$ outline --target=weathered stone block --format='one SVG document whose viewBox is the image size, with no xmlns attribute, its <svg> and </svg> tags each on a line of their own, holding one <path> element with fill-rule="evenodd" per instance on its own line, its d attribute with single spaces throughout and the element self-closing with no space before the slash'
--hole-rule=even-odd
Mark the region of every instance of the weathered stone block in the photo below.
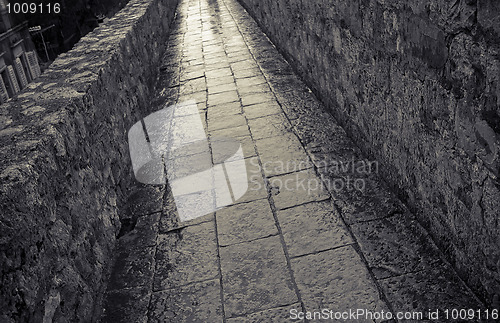
<svg viewBox="0 0 500 323">
<path fill-rule="evenodd" d="M 165 46 L 170 22 L 174 15 L 178 0 L 131 0 L 128 5 L 111 19 L 86 36 L 70 51 L 61 55 L 36 82 L 30 84 L 16 98 L 1 107 L 0 127 L 0 321 L 35 322 L 47 321 L 59 322 L 96 320 L 99 315 L 98 309 L 102 297 L 116 239 L 120 226 L 120 217 L 132 179 L 126 132 L 140 118 L 149 113 L 150 94 L 160 61 L 159 55 Z"/>
</svg>

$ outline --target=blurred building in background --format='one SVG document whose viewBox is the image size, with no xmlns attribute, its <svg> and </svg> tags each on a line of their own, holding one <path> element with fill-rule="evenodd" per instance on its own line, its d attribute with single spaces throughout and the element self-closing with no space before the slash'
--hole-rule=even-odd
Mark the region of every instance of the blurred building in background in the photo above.
<svg viewBox="0 0 500 323">
<path fill-rule="evenodd" d="M 91 31 L 106 19 L 111 17 L 126 4 L 129 0 L 34 0 L 40 10 L 24 14 L 20 13 L 9 13 L 7 4 L 15 1 L 0 0 L 0 87 L 0 103 L 6 102 L 40 75 L 43 70 L 51 64 L 58 55 L 71 49 L 81 38 Z M 47 10 L 48 6 L 52 5 L 57 2 L 60 8 L 57 12 Z"/>
<path fill-rule="evenodd" d="M 31 38 L 28 27 L 28 22 L 23 15 L 17 15 L 9 14 L 6 0 L 0 0 L 0 98 L 0 102 L 4 103 L 10 98 L 14 96 L 30 82 L 38 77 L 41 73 L 38 61 L 38 56 Z"/>
<path fill-rule="evenodd" d="M 56 2 L 60 4 L 60 12 L 38 12 L 27 14 L 26 17 L 30 27 L 40 27 L 40 30 L 32 32 L 32 38 L 41 59 L 42 70 L 52 62 L 58 55 L 71 49 L 80 39 L 95 28 L 107 18 L 111 17 L 126 4 L 129 0 L 32 0 L 38 4 L 43 4 L 42 8 L 52 5 Z"/>
</svg>

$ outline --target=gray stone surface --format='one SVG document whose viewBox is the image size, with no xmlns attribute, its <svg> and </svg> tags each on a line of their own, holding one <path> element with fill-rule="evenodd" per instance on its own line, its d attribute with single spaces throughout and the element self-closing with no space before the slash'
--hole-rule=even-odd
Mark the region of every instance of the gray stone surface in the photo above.
<svg viewBox="0 0 500 323">
<path fill-rule="evenodd" d="M 435 306 L 482 306 L 436 251 L 403 203 L 392 193 L 378 175 L 383 165 L 366 172 L 351 168 L 349 163 L 368 161 L 360 150 L 304 84 L 297 77 L 254 22 L 234 0 L 183 0 L 178 12 L 176 28 L 164 59 L 163 77 L 159 78 L 159 100 L 176 102 L 190 96 L 196 100 L 210 143 L 199 169 L 211 167 L 211 159 L 219 163 L 227 152 L 217 147 L 217 137 L 242 140 L 246 156 L 247 176 L 232 176 L 229 183 L 234 187 L 248 185 L 248 192 L 229 206 L 217 190 L 209 190 L 192 195 L 197 200 L 188 207 L 199 208 L 211 203 L 217 210 L 190 221 L 180 222 L 176 209 L 187 202 L 186 196 L 173 196 L 167 184 L 161 199 L 162 211 L 148 217 L 140 217 L 135 227 L 119 239 L 124 242 L 116 253 L 126 255 L 114 274 L 122 279 L 135 272 L 142 273 L 114 289 L 110 286 L 108 294 L 133 290 L 125 286 L 150 285 L 145 295 L 153 295 L 146 314 L 150 322 L 283 322 L 291 320 L 291 311 L 318 311 L 323 308 L 339 311 L 361 308 L 374 311 L 431 307 L 437 296 L 443 300 Z M 328 184 L 329 179 L 346 180 L 347 175 L 363 180 L 364 190 L 337 190 Z M 271 160 L 303 162 L 278 171 L 264 171 L 262 164 Z M 497 206 L 493 194 L 486 194 L 483 199 L 490 210 Z M 183 176 L 196 168 L 187 165 L 185 158 L 178 165 Z M 292 190 L 272 182 L 278 179 L 290 186 L 299 183 Z M 186 150 L 178 155 L 195 156 L 202 151 Z M 182 87 L 191 93 L 179 97 L 175 90 Z M 253 102 L 273 97 L 277 98 L 264 104 Z M 370 319 L 347 320 L 374 323 Z M 181 82 L 181 77 L 199 77 Z M 151 200 L 157 204 L 156 194 L 151 194 Z M 328 188 L 319 189 L 322 180 Z M 51 302 L 57 299 L 57 294 L 52 294 Z M 144 317 L 142 306 L 137 312 Z M 494 267 L 494 258 L 487 265 Z M 311 187 L 309 180 L 317 181 Z M 128 251 L 120 250 L 132 246 Z"/>
<path fill-rule="evenodd" d="M 129 189 L 133 185 L 127 137 L 127 130 L 142 117 L 150 113 L 154 81 L 159 74 L 160 54 L 165 51 L 170 26 L 178 0 L 132 0 L 116 16 L 85 36 L 69 51 L 59 56 L 42 75 L 1 108 L 0 129 L 0 321 L 34 322 L 49 321 L 59 322 L 97 319 L 93 308 L 99 306 L 105 290 L 105 281 L 112 264 L 113 251 L 120 226 L 120 215 L 127 213 L 124 208 Z"/>
<path fill-rule="evenodd" d="M 271 237 L 250 242 L 238 244 L 226 247 L 220 249 L 223 288 L 226 317 L 245 314 L 280 306 L 295 303 L 297 299 L 287 267 L 285 256 L 280 241 L 278 237 Z"/>
<path fill-rule="evenodd" d="M 269 203 L 268 199 L 263 199 L 252 202 L 234 205 L 217 211 L 216 217 L 217 219 L 217 229 L 219 242 L 220 246 L 226 246 L 238 243 L 245 242 L 278 234 L 278 232 L 272 212 Z"/>
<path fill-rule="evenodd" d="M 162 290 L 197 282 L 215 278 L 218 274 L 217 257 L 217 248 L 215 232 L 215 224 L 212 222 L 209 222 L 183 228 L 166 234 L 159 235 L 156 256 L 156 267 L 153 287 L 155 291 Z"/>
<path fill-rule="evenodd" d="M 262 199 L 267 198 L 268 194 L 267 187 L 262 175 L 261 171 L 262 167 L 260 166 L 258 158 L 252 157 L 244 160 L 247 172 L 246 177 L 242 176 L 232 179 L 232 185 L 236 185 L 238 187 L 244 187 L 244 185 L 248 185 L 248 188 L 246 192 L 243 196 L 236 200 L 236 203 L 242 203 L 249 202 Z M 220 195 L 216 192 L 217 203 L 218 208 L 220 205 Z M 228 166 L 231 167 L 231 164 L 240 162 L 228 162 Z"/>
<path fill-rule="evenodd" d="M 293 132 L 291 131 L 292 126 L 283 114 L 279 114 L 271 116 L 267 116 L 250 120 L 248 122 L 252 136 L 255 140 L 272 137 L 279 136 L 289 135 Z M 250 109 L 250 107 L 247 108 Z"/>
<path fill-rule="evenodd" d="M 387 310 L 387 306 L 380 297 L 379 292 L 367 269 L 361 259 L 352 246 L 346 246 L 340 248 L 315 254 L 297 258 L 291 260 L 292 267 L 298 287 L 307 310 L 312 311 L 317 311 L 323 308 L 330 308 L 340 311 L 361 308 L 373 311 Z"/>
<path fill-rule="evenodd" d="M 407 213 L 373 221 L 358 223 L 352 225 L 352 231 L 372 271 L 377 279 L 406 274 L 432 268 L 441 265 L 442 260 L 440 258 L 437 249 L 434 247 L 429 238 L 411 214 Z"/>
<path fill-rule="evenodd" d="M 491 304 L 500 289 L 500 267 L 489 263 L 500 258 L 499 237 L 500 223 L 487 223 L 482 219 L 497 219 L 499 213 L 482 197 L 487 196 L 500 200 L 498 181 L 500 158 L 500 117 L 498 97 L 500 92 L 498 47 L 500 14 L 498 2 L 490 0 L 458 1 L 437 0 L 409 4 L 404 0 L 357 2 L 311 0 L 306 6 L 303 0 L 240 0 L 278 48 L 325 104 L 358 145 L 371 156 L 381 162 L 383 176 L 417 212 L 417 216 L 467 281 Z M 260 65 L 266 75 L 279 101 L 291 119 L 300 119 L 311 106 L 312 100 L 296 100 L 300 87 L 294 76 L 286 75 L 279 77 L 271 71 L 276 66 L 263 61 Z M 256 40 L 252 53 L 260 55 L 259 45 L 265 41 Z M 232 11 L 240 12 L 239 6 L 234 5 Z"/>
<path fill-rule="evenodd" d="M 253 119 L 282 113 L 281 107 L 279 105 L 276 101 L 269 101 L 264 103 L 260 103 L 243 107 L 244 112 L 247 118 L 249 119 Z"/>
<path fill-rule="evenodd" d="M 320 177 L 315 174 L 314 169 L 310 168 L 305 170 L 299 171 L 284 175 L 269 178 L 269 184 L 271 188 L 271 194 L 275 205 L 277 209 L 284 209 L 310 202 L 325 200 L 331 197 L 330 196 L 327 190 L 326 190 Z"/>
<path fill-rule="evenodd" d="M 222 308 L 220 296 L 220 285 L 219 280 L 211 280 L 205 282 L 197 283 L 164 291 L 156 292 L 152 294 L 149 314 L 149 322 L 207 322 L 222 322 Z"/>
<path fill-rule="evenodd" d="M 450 267 L 445 265 L 438 265 L 433 268 L 429 268 L 425 270 L 391 278 L 384 279 L 379 281 L 384 292 L 395 311 L 415 311 L 427 313 L 429 309 L 441 311 L 439 322 L 451 322 L 452 320 L 446 320 L 443 311 L 447 309 L 451 311 L 453 309 L 473 309 L 480 310 L 484 308 L 480 302 L 470 297 L 470 293 L 461 280 L 456 277 Z M 424 318 L 429 319 L 428 314 Z M 429 320 L 434 322 L 437 320 Z"/>
<path fill-rule="evenodd" d="M 309 168 L 311 168 L 313 165 L 300 142 L 294 135 L 286 135 L 284 136 L 280 136 L 256 140 L 256 147 L 262 162 L 264 173 L 268 177 L 285 174 Z"/>
<path fill-rule="evenodd" d="M 339 215 L 330 201 L 325 201 L 321 202 L 314 202 L 280 211 L 276 212 L 290 257 L 294 257 L 326 250 L 354 243 Z"/>
</svg>

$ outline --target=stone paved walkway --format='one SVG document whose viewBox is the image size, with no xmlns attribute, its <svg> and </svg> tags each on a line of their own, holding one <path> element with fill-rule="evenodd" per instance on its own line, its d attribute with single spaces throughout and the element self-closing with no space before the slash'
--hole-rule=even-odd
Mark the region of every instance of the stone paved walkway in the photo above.
<svg viewBox="0 0 500 323">
<path fill-rule="evenodd" d="M 481 304 L 456 275 L 406 208 L 388 189 L 378 176 L 378 165 L 366 159 L 308 89 L 298 78 L 255 23 L 235 0 L 182 0 L 164 59 L 155 100 L 158 108 L 195 99 L 209 139 L 222 136 L 239 139 L 245 156 L 249 188 L 246 194 L 233 205 L 188 222 L 179 222 L 171 191 L 163 186 L 138 185 L 132 193 L 128 207 L 129 216 L 138 220 L 134 228 L 119 239 L 118 255 L 107 293 L 103 321 L 108 322 L 287 322 L 299 312 L 327 309 L 338 312 L 361 309 L 373 312 L 373 319 L 368 315 L 340 322 L 383 322 L 376 312 L 421 312 L 427 321 L 429 309 L 482 308 Z M 447 321 L 442 316 L 433 322 Z"/>
</svg>

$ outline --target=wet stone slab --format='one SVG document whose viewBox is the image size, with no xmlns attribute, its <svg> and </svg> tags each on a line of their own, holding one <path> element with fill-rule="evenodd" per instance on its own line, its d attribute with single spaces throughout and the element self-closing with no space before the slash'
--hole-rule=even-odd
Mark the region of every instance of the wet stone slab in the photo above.
<svg viewBox="0 0 500 323">
<path fill-rule="evenodd" d="M 245 114 L 248 119 L 253 119 L 282 113 L 281 107 L 279 105 L 276 101 L 268 101 L 270 102 L 261 103 L 244 107 L 243 109 Z"/>
<path fill-rule="evenodd" d="M 219 280 L 212 280 L 204 282 L 196 283 L 190 285 L 159 292 L 152 293 L 149 315 L 149 322 L 184 322 L 188 323 L 193 322 L 222 322 L 222 307 L 220 295 L 220 285 Z"/>
<path fill-rule="evenodd" d="M 323 201 L 310 203 L 285 210 L 278 211 L 277 215 L 288 251 L 290 257 L 295 257 L 347 245 L 354 243 L 350 235 L 330 201 Z"/>
<path fill-rule="evenodd" d="M 235 82 L 235 81 L 233 76 L 225 76 L 216 78 L 208 79 L 207 79 L 206 83 L 208 87 L 211 87 L 226 84 L 231 84 Z M 212 98 L 213 102 L 214 105 L 219 104 L 226 102 L 232 102 L 225 99 L 224 99 L 222 95 L 218 95 L 217 97 Z M 232 94 L 234 100 L 234 93 L 233 95 Z"/>
<path fill-rule="evenodd" d="M 233 70 L 234 76 L 237 80 L 239 79 L 253 77 L 257 77 L 263 75 L 258 67 L 254 67 L 254 68 L 245 69 L 241 70 Z M 269 89 L 268 85 L 264 85 L 264 89 L 267 86 L 267 89 Z"/>
<path fill-rule="evenodd" d="M 203 223 L 183 228 L 164 234 L 158 236 L 158 245 L 156 257 L 156 266 L 154 282 L 154 290 L 157 291 L 215 278 L 218 274 L 217 253 L 217 246 L 215 232 L 215 224 L 212 222 Z"/>
<path fill-rule="evenodd" d="M 226 115 L 234 115 L 241 114 L 242 112 L 242 108 L 239 102 L 231 102 L 233 103 L 229 103 L 216 106 L 212 106 L 208 109 L 207 113 L 208 117 L 209 120 L 216 119 L 220 117 L 222 117 Z"/>
<path fill-rule="evenodd" d="M 247 124 L 245 119 L 243 115 L 239 114 L 235 114 L 237 115 L 222 115 L 216 118 L 210 119 L 208 121 L 208 128 L 209 132 L 213 132 L 212 131 L 224 129 L 237 127 L 244 126 Z"/>
<path fill-rule="evenodd" d="M 273 93 L 271 92 L 265 92 L 261 93 L 248 93 L 241 96 L 241 101 L 243 106 L 247 106 L 269 102 L 275 103 L 277 102 L 275 97 Z"/>
<path fill-rule="evenodd" d="M 220 246 L 226 246 L 242 242 L 246 242 L 278 234 L 278 232 L 272 212 L 269 203 L 267 199 L 263 199 L 252 202 L 239 204 L 221 209 L 216 213 L 219 242 Z"/>
<path fill-rule="evenodd" d="M 267 187 L 262 176 L 258 158 L 254 157 L 244 159 L 246 171 L 246 175 L 241 173 L 240 176 L 234 177 L 230 180 L 233 187 L 247 187 L 247 189 L 243 196 L 235 199 L 234 203 L 242 203 L 254 201 L 267 198 L 268 194 Z M 215 193 L 217 201 L 217 207 L 223 207 L 223 194 L 217 190 Z M 235 162 L 228 162 L 226 166 L 230 169 L 234 163 L 240 163 L 240 160 Z"/>
<path fill-rule="evenodd" d="M 361 259 L 352 246 L 346 246 L 340 248 L 292 259 L 291 263 L 295 278 L 305 306 L 307 311 L 317 311 L 323 308 L 329 308 L 341 311 L 360 308 L 375 311 L 388 310 L 385 304 L 380 298 L 378 290 L 367 269 Z"/>
<path fill-rule="evenodd" d="M 284 136 L 289 135 L 293 133 L 292 126 L 289 122 L 284 114 L 276 114 L 257 118 L 249 120 L 248 122 L 252 136 L 255 140 L 273 137 L 280 136 Z"/>
<path fill-rule="evenodd" d="M 253 86 L 266 83 L 266 79 L 262 76 L 256 76 L 252 77 L 239 79 L 236 80 L 236 85 L 237 83 L 238 88 L 244 88 Z"/>
<path fill-rule="evenodd" d="M 211 137 L 236 138 L 242 137 L 246 137 L 250 136 L 250 132 L 247 124 L 240 126 L 215 130 L 210 131 L 209 134 Z"/>
<path fill-rule="evenodd" d="M 255 150 L 255 144 L 250 136 L 234 138 L 222 137 L 211 136 L 210 139 L 212 150 L 213 158 L 214 162 L 219 163 L 224 161 L 238 151 L 232 151 L 228 150 L 229 144 L 227 145 L 223 144 L 226 142 L 233 144 L 237 144 L 241 147 L 243 154 L 244 158 L 254 157 L 258 156 Z"/>
<path fill-rule="evenodd" d="M 415 218 L 410 214 L 406 213 L 404 214 L 378 220 L 353 224 L 351 229 L 372 271 L 377 279 L 380 279 L 429 269 L 442 264 L 438 251 L 431 244 L 429 237 L 424 233 L 422 228 L 417 224 Z"/>
<path fill-rule="evenodd" d="M 229 318 L 238 315 L 260 311 L 297 302 L 297 297 L 292 286 L 291 278 L 288 271 L 285 257 L 279 237 L 271 237 L 246 243 L 243 243 L 221 248 L 220 252 L 226 317 Z"/>
<path fill-rule="evenodd" d="M 269 184 L 271 188 L 271 195 L 277 209 L 284 209 L 310 202 L 326 200 L 330 198 L 330 195 L 324 187 L 320 178 L 315 174 L 314 169 L 310 168 L 308 169 L 288 174 L 269 178 Z"/>
<path fill-rule="evenodd" d="M 206 222 L 214 221 L 214 213 L 212 212 L 194 219 L 186 221 L 181 221 L 178 212 L 176 202 L 170 190 L 165 197 L 165 201 L 159 225 L 159 233 L 163 234 L 172 231 L 182 228 Z M 196 199 L 199 203 L 204 204 L 215 203 L 215 193 L 199 192 L 193 194 L 197 194 Z M 182 202 L 182 197 L 178 197 L 176 201 Z M 196 208 L 196 205 L 192 205 L 192 207 Z"/>
<path fill-rule="evenodd" d="M 313 165 L 306 153 L 299 140 L 293 135 L 287 135 L 285 136 L 281 136 L 256 140 L 256 146 L 262 162 L 265 175 L 268 177 L 294 172 L 312 167 Z"/>
</svg>

